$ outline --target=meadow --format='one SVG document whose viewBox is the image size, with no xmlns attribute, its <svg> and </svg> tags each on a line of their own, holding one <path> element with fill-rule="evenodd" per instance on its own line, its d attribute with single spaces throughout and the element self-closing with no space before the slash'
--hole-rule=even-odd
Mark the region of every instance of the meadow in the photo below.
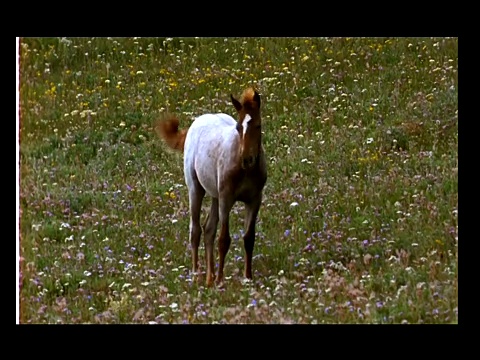
<svg viewBox="0 0 480 360">
<path fill-rule="evenodd" d="M 324 323 L 458 323 L 458 38 L 22 38 L 20 45 L 20 290 L 20 323 L 143 323 L 147 324 Z M 243 203 L 235 204 L 230 219 L 232 243 L 226 259 L 224 288 L 209 288 L 191 278 L 188 197 L 183 175 L 183 155 L 169 150 L 153 131 L 154 123 L 165 110 L 179 115 L 181 128 L 189 126 L 197 114 L 223 112 L 236 117 L 229 95 L 239 96 L 248 85 L 254 85 L 262 96 L 263 140 L 268 162 L 268 178 L 257 223 L 252 282 L 243 279 Z M 199 259 L 205 271 L 203 237 Z M 202 220 L 206 215 L 210 200 L 204 198 Z"/>
</svg>

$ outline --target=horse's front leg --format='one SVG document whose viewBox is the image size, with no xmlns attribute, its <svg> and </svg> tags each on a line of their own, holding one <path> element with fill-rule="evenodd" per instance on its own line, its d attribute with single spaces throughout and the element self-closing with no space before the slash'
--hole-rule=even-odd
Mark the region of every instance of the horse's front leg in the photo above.
<svg viewBox="0 0 480 360">
<path fill-rule="evenodd" d="M 244 276 L 249 279 L 252 279 L 252 258 L 255 240 L 255 230 L 256 220 L 259 210 L 261 203 L 261 196 L 258 199 L 251 202 L 245 204 L 245 228 L 246 232 L 244 236 L 245 259 Z"/>
</svg>

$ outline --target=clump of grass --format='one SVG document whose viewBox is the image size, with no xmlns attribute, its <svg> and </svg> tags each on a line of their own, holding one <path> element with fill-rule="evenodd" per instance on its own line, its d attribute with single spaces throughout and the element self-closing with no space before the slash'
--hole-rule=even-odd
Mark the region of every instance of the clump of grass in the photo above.
<svg viewBox="0 0 480 360">
<path fill-rule="evenodd" d="M 457 219 L 458 197 L 458 42 L 456 38 L 190 38 L 186 39 L 116 38 L 21 39 L 20 96 L 21 115 L 20 138 L 21 179 L 20 184 L 20 322 L 25 323 L 450 323 L 458 321 L 458 226 Z M 203 112 L 235 113 L 228 101 L 230 93 L 238 93 L 253 82 L 263 95 L 264 143 L 269 163 L 269 176 L 258 221 L 253 282 L 243 280 L 243 205 L 238 203 L 231 213 L 232 243 L 225 268 L 226 288 L 208 289 L 192 280 L 190 265 L 188 197 L 184 184 L 181 155 L 167 151 L 151 127 L 162 111 L 176 112 L 185 126 Z"/>
</svg>

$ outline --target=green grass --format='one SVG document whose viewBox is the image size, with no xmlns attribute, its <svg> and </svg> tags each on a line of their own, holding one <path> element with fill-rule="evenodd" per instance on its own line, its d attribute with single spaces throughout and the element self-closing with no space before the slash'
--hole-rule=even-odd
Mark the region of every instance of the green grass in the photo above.
<svg viewBox="0 0 480 360">
<path fill-rule="evenodd" d="M 458 222 L 458 40 L 454 38 L 291 38 L 205 39 L 99 38 L 45 39 L 21 38 L 20 89 L 21 122 L 20 127 L 20 323 L 458 323 Z M 195 116 L 207 112 L 236 113 L 229 101 L 230 92 L 237 96 L 251 83 L 262 93 L 264 139 L 269 175 L 258 220 L 252 282 L 243 282 L 243 204 L 237 203 L 231 214 L 232 243 L 225 266 L 226 288 L 210 289 L 190 278 L 191 261 L 188 237 L 188 198 L 183 176 L 182 155 L 168 150 L 155 134 L 151 126 L 164 110 L 174 112 L 181 117 L 181 126 L 187 127 Z M 205 270 L 203 243 L 200 260 Z"/>
</svg>

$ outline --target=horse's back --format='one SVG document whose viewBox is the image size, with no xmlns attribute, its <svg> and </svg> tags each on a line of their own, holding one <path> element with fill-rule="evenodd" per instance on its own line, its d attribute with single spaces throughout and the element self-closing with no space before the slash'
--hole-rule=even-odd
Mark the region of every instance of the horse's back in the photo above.
<svg viewBox="0 0 480 360">
<path fill-rule="evenodd" d="M 219 144 L 234 140 L 232 138 L 237 135 L 236 128 L 236 121 L 229 115 L 221 113 L 216 114 L 208 114 L 202 115 L 196 118 L 188 130 L 185 142 L 185 152 L 193 151 L 198 152 L 202 152 L 207 151 L 209 148 L 221 146 Z"/>
<path fill-rule="evenodd" d="M 236 122 L 234 118 L 227 114 L 221 113 L 216 114 L 205 114 L 198 117 L 195 120 L 192 124 L 189 130 L 194 130 L 198 128 L 217 128 L 219 127 L 224 128 L 228 128 L 236 125 Z"/>
</svg>

